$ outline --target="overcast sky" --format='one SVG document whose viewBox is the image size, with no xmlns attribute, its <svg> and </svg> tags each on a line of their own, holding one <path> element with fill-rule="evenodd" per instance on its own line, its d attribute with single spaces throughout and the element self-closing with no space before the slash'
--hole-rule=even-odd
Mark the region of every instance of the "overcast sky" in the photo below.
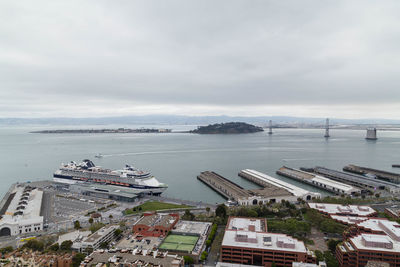
<svg viewBox="0 0 400 267">
<path fill-rule="evenodd" d="M 354 118 L 400 118 L 400 1 L 339 1 L 303 0 L 283 1 L 231 1 L 206 0 L 110 1 L 5 0 L 0 2 L 0 117 L 80 117 L 157 114 L 208 115 L 277 115 Z"/>
</svg>

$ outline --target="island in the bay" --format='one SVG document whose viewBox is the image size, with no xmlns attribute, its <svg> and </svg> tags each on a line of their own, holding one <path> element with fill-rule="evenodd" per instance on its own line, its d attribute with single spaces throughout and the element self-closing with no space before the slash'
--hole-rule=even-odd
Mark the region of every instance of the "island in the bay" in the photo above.
<svg viewBox="0 0 400 267">
<path fill-rule="evenodd" d="M 200 126 L 196 129 L 189 132 L 191 133 L 204 134 L 236 134 L 251 133 L 260 132 L 264 130 L 262 129 L 264 128 L 253 125 L 242 122 L 227 122 L 229 123 L 224 123 L 214 124 L 206 126 Z"/>
<path fill-rule="evenodd" d="M 161 129 L 147 128 L 131 129 L 123 128 L 120 128 L 116 129 L 68 129 L 54 130 L 50 130 L 32 131 L 31 133 L 53 134 L 65 134 L 72 133 L 70 134 L 89 133 L 141 133 L 170 133 L 172 129 Z"/>
</svg>

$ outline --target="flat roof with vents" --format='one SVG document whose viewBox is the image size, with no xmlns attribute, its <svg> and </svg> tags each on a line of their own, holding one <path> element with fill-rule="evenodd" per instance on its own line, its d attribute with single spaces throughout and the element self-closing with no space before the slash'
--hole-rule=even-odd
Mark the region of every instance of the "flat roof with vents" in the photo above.
<svg viewBox="0 0 400 267">
<path fill-rule="evenodd" d="M 393 239 L 389 236 L 388 235 L 374 234 L 361 234 L 355 237 L 351 238 L 350 237 L 350 241 L 354 246 L 355 248 L 359 250 L 378 251 L 384 251 L 398 253 L 400 254 L 400 242 L 397 241 Z"/>
<path fill-rule="evenodd" d="M 266 219 L 254 218 L 230 217 L 226 229 L 222 244 L 222 246 L 239 247 L 260 249 L 299 252 L 307 252 L 303 242 L 284 234 L 272 233 L 267 233 L 266 223 Z M 254 227 L 256 231 L 249 230 L 249 228 L 253 228 Z"/>
<path fill-rule="evenodd" d="M 231 217 L 229 220 L 227 225 L 227 229 L 234 230 L 241 230 L 257 232 L 265 232 L 267 231 L 266 226 L 266 221 L 265 219 L 253 218 Z"/>
<path fill-rule="evenodd" d="M 309 207 L 313 209 L 316 209 L 321 212 L 332 215 L 337 214 L 343 215 L 360 216 L 371 216 L 377 212 L 372 208 L 368 206 L 348 205 L 347 206 L 338 204 L 322 203 L 308 203 Z"/>
</svg>

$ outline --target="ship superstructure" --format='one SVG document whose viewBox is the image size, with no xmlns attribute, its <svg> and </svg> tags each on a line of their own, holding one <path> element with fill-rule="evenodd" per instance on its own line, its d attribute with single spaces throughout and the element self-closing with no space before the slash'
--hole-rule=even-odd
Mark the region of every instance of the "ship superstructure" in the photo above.
<svg viewBox="0 0 400 267">
<path fill-rule="evenodd" d="M 114 190 L 118 188 L 131 191 L 136 194 L 144 194 L 159 195 L 167 189 L 167 185 L 159 182 L 150 172 L 139 170 L 127 164 L 122 170 L 116 170 L 106 169 L 95 165 L 91 160 L 85 159 L 80 164 L 73 161 L 67 164 L 62 164 L 58 170 L 54 172 L 53 179 L 54 181 L 63 183 L 72 184 L 80 183 L 97 185 L 96 184 L 108 185 Z"/>
</svg>

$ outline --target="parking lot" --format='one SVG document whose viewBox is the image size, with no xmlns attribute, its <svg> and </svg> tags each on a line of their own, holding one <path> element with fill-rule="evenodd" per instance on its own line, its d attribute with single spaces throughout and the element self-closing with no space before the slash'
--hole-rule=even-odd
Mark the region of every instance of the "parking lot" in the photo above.
<svg viewBox="0 0 400 267">
<path fill-rule="evenodd" d="M 96 209 L 96 204 L 85 201 L 75 199 L 56 196 L 54 198 L 54 210 L 53 219 L 55 222 L 59 221 L 63 221 L 67 219 L 72 219 L 77 216 L 86 214 L 90 211 L 95 211 Z"/>
</svg>

